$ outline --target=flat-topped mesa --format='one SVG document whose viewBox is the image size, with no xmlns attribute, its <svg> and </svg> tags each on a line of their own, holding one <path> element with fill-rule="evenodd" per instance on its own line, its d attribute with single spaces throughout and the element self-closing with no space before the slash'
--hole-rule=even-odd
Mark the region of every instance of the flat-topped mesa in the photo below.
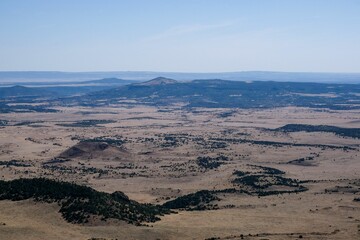
<svg viewBox="0 0 360 240">
<path fill-rule="evenodd" d="M 151 80 L 144 82 L 136 84 L 136 85 L 145 86 L 150 86 L 161 85 L 172 84 L 179 83 L 176 80 L 164 77 L 158 77 L 156 78 L 155 78 Z"/>
</svg>

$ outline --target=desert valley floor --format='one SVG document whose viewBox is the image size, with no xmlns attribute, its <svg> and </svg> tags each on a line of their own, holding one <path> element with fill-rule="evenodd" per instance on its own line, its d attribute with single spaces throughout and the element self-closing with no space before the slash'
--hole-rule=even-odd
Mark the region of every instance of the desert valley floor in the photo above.
<svg viewBox="0 0 360 240">
<path fill-rule="evenodd" d="M 137 226 L 113 219 L 102 221 L 95 218 L 84 224 L 75 224 L 65 221 L 59 212 L 58 204 L 29 200 L 16 201 L 0 200 L 0 239 L 204 239 L 360 239 L 360 139 L 327 132 L 315 131 L 284 131 L 282 127 L 291 124 L 326 125 L 348 128 L 360 128 L 360 110 L 331 110 L 311 108 L 291 107 L 267 109 L 184 108 L 180 106 L 164 107 L 123 105 L 114 107 L 60 107 L 54 113 L 1 113 L 0 119 L 9 123 L 0 128 L 0 180 L 41 177 L 60 180 L 88 186 L 103 192 L 123 191 L 129 198 L 141 203 L 162 204 L 180 197 L 205 190 L 212 192 L 214 196 L 200 206 L 176 209 L 174 213 L 161 215 L 161 220 Z"/>
</svg>

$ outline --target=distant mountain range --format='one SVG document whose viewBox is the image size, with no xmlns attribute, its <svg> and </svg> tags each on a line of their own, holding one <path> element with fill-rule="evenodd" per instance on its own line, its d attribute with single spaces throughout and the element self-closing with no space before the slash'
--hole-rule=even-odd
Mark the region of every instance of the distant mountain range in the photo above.
<svg viewBox="0 0 360 240">
<path fill-rule="evenodd" d="M 137 83 L 137 81 L 131 80 L 124 80 L 116 78 L 104 78 L 106 79 L 83 81 L 58 83 L 56 82 L 25 82 L 13 84 L 0 84 L 0 98 L 13 97 L 50 97 L 63 97 L 88 93 L 103 90 L 121 86 L 123 85 Z"/>
<path fill-rule="evenodd" d="M 187 81 L 195 79 L 220 79 L 240 81 L 255 81 L 308 82 L 346 83 L 360 83 L 360 73 L 318 73 L 296 72 L 282 72 L 260 71 L 223 72 L 221 73 L 190 73 L 168 72 L 126 71 L 100 72 L 66 72 L 44 71 L 0 71 L 0 83 L 37 82 L 68 82 L 89 81 L 94 79 L 113 78 L 118 78 L 122 79 L 143 81 L 155 78 L 159 76 L 163 76 L 181 81 Z"/>
<path fill-rule="evenodd" d="M 33 87 L 45 87 L 64 86 L 62 87 L 71 86 L 76 86 L 74 85 L 81 86 L 117 86 L 134 83 L 139 82 L 135 80 L 127 80 L 116 78 L 107 78 L 95 80 L 79 81 L 52 81 L 48 79 L 47 81 L 34 81 L 36 82 L 29 81 L 25 81 L 19 82 L 15 81 L 11 82 L 1 82 L 1 77 L 0 80 L 0 87 L 8 86 L 12 86 L 19 85 Z"/>
<path fill-rule="evenodd" d="M 229 81 L 217 79 L 203 80 L 196 80 L 185 82 L 180 82 L 172 79 L 159 77 L 146 82 L 126 85 L 118 87 L 90 93 L 76 98 L 77 102 L 84 105 L 92 106 L 97 102 L 104 104 L 116 104 L 120 101 L 126 99 L 134 100 L 140 104 L 154 105 L 158 106 L 182 103 L 187 107 L 236 108 L 266 108 L 292 106 L 320 108 L 341 109 L 360 109 L 360 84 L 335 84 L 313 83 L 280 82 L 266 81 L 250 81 L 246 82 L 236 81 Z"/>
<path fill-rule="evenodd" d="M 127 80 L 116 78 L 103 78 L 105 79 L 95 80 L 91 80 L 87 81 L 77 82 L 79 84 L 92 84 L 105 85 L 103 84 L 110 85 L 120 85 L 131 84 L 136 82 L 138 81 L 131 80 Z"/>
</svg>

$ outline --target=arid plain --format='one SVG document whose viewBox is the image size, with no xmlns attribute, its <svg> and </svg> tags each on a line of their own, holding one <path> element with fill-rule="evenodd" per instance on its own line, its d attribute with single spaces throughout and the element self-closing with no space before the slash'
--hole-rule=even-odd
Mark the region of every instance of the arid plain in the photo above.
<svg viewBox="0 0 360 240">
<path fill-rule="evenodd" d="M 288 124 L 328 125 L 354 129 L 360 126 L 360 110 L 327 110 L 293 107 L 253 110 L 247 109 L 204 108 L 188 109 L 177 106 L 159 108 L 139 105 L 134 107 L 125 103 L 115 107 L 100 108 L 72 107 L 58 108 L 59 112 L 49 113 L 6 113 L 0 115 L 0 119 L 9 121 L 9 125 L 0 128 L 0 156 L 2 161 L 9 163 L 0 166 L 0 176 L 2 180 L 41 177 L 73 182 L 106 192 L 122 191 L 132 199 L 142 203 L 160 204 L 178 197 L 204 190 L 218 191 L 217 197 L 206 208 L 188 211 L 181 209 L 172 214 L 161 216 L 161 220 L 141 226 L 136 226 L 116 220 L 91 221 L 86 224 L 74 224 L 66 222 L 61 216 L 58 205 L 54 203 L 35 202 L 31 200 L 18 201 L 0 200 L 0 239 L 300 239 L 360 239 L 360 202 L 355 200 L 360 197 L 360 146 L 359 139 L 323 132 L 287 132 L 274 130 Z M 301 185 L 300 191 L 292 191 L 295 185 L 288 186 L 277 184 L 269 186 L 268 191 L 278 191 L 282 193 L 261 195 L 221 190 L 237 188 L 236 173 L 261 173 L 268 169 L 279 170 L 286 179 L 292 179 Z M 117 144 L 107 143 L 110 138 Z"/>
</svg>

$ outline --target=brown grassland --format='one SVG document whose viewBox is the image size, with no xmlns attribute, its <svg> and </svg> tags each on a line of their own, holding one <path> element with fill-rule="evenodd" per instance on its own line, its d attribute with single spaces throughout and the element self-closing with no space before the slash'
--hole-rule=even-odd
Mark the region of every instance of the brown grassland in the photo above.
<svg viewBox="0 0 360 240">
<path fill-rule="evenodd" d="M 180 106 L 161 108 L 145 106 L 124 105 L 104 108 L 67 107 L 53 113 L 14 113 L 0 114 L 0 119 L 9 121 L 9 125 L 0 127 L 0 161 L 16 160 L 26 166 L 0 165 L 0 180 L 23 178 L 43 177 L 78 183 L 106 192 L 122 191 L 132 199 L 142 203 L 160 204 L 180 196 L 202 190 L 221 190 L 233 187 L 234 170 L 251 171 L 254 165 L 275 168 L 285 172 L 284 177 L 300 180 L 309 191 L 261 196 L 242 194 L 220 194 L 216 209 L 200 211 L 179 210 L 177 214 L 161 215 L 161 220 L 144 226 L 136 226 L 110 219 L 103 222 L 94 221 L 87 224 L 74 224 L 66 222 L 61 216 L 58 205 L 27 200 L 21 201 L 0 201 L 0 240 L 77 239 L 253 239 L 360 239 L 360 203 L 353 200 L 360 197 L 360 140 L 322 132 L 297 132 L 289 133 L 270 130 L 292 123 L 319 125 L 319 124 L 351 128 L 360 128 L 360 110 L 338 111 L 290 107 L 271 109 L 231 109 L 231 114 L 222 115 L 230 110 L 201 108 L 189 110 Z M 227 156 L 219 166 L 207 168 L 198 164 L 197 158 Z M 90 141 L 80 142 L 97 138 L 119 140 L 119 145 L 100 145 Z M 112 120 L 88 126 L 81 126 L 82 120 Z M 289 143 L 284 145 L 264 144 L 259 141 Z M 228 139 L 243 139 L 238 142 Z"/>
</svg>

